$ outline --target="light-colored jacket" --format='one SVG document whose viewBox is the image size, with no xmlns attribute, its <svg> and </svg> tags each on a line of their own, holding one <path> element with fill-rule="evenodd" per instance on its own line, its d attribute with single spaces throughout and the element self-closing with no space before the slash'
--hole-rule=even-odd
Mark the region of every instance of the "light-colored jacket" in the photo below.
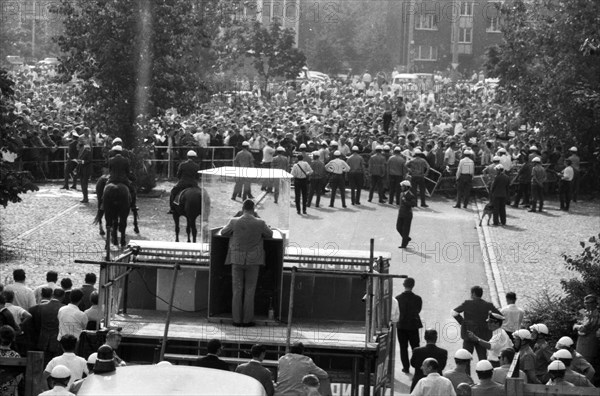
<svg viewBox="0 0 600 396">
<path fill-rule="evenodd" d="M 221 234 L 225 236 L 231 236 L 229 243 L 229 247 L 225 263 L 227 265 L 231 264 L 244 265 L 265 265 L 265 253 L 263 245 L 263 238 L 271 238 L 273 234 L 272 230 L 268 227 L 264 220 L 256 218 L 250 214 L 244 214 L 240 217 L 231 219 L 227 225 L 222 229 Z"/>
</svg>

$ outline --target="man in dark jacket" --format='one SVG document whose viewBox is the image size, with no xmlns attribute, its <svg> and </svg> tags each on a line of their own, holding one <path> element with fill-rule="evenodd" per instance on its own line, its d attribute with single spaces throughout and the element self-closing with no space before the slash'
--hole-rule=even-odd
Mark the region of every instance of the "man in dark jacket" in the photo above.
<svg viewBox="0 0 600 396">
<path fill-rule="evenodd" d="M 81 143 L 81 147 L 79 151 L 77 160 L 78 164 L 78 172 L 80 179 L 83 197 L 82 203 L 88 203 L 88 184 L 92 169 L 92 153 L 90 145 L 86 140 Z"/>
<path fill-rule="evenodd" d="M 406 248 L 411 239 L 409 235 L 413 216 L 412 212 L 412 208 L 417 206 L 417 199 L 412 190 L 410 181 L 405 180 L 400 183 L 401 195 L 400 193 L 399 203 L 400 207 L 399 209 L 396 227 L 402 238 L 402 240 L 400 248 Z"/>
<path fill-rule="evenodd" d="M 219 358 L 222 348 L 221 342 L 217 339 L 211 339 L 207 345 L 207 355 L 199 360 L 197 366 L 222 370 L 229 371 L 229 367 L 227 363 Z"/>
<path fill-rule="evenodd" d="M 463 340 L 463 344 L 462 348 L 472 353 L 474 349 L 477 351 L 478 359 L 484 361 L 487 357 L 487 352 L 485 347 L 471 340 L 468 335 L 468 331 L 473 332 L 477 337 L 488 341 L 492 335 L 492 331 L 488 328 L 487 323 L 488 313 L 491 311 L 495 313 L 500 314 L 498 310 L 493 304 L 482 299 L 483 289 L 479 286 L 473 286 L 471 289 L 471 299 L 465 301 L 453 310 L 452 314 L 461 326 L 461 337 Z"/>
<path fill-rule="evenodd" d="M 236 368 L 235 372 L 247 375 L 254 378 L 262 384 L 265 389 L 267 396 L 273 396 L 274 392 L 274 386 L 271 371 L 261 365 L 266 353 L 266 348 L 260 344 L 256 344 L 251 349 L 252 360 L 247 363 L 241 364 Z"/>
<path fill-rule="evenodd" d="M 409 343 L 414 354 L 415 349 L 419 347 L 419 329 L 423 327 L 419 315 L 422 308 L 422 301 L 421 297 L 413 293 L 413 289 L 416 281 L 412 278 L 406 278 L 403 283 L 405 291 L 396 297 L 399 306 L 400 316 L 397 325 L 398 340 L 400 348 L 400 355 L 403 367 L 403 372 L 408 373 L 410 367 L 408 355 L 408 345 Z"/>
<path fill-rule="evenodd" d="M 188 188 L 198 187 L 198 182 L 200 167 L 195 161 L 197 155 L 195 151 L 191 150 L 187 152 L 187 160 L 179 165 L 177 173 L 178 183 L 172 188 L 169 201 L 170 205 L 170 209 L 168 213 L 173 214 L 172 209 L 174 200 L 180 192 Z"/>
<path fill-rule="evenodd" d="M 78 147 L 78 140 L 79 136 L 74 130 L 71 135 L 70 139 L 68 146 L 68 157 L 67 161 L 65 165 L 64 176 L 64 184 L 62 188 L 63 189 L 69 190 L 69 177 L 71 176 L 73 179 L 73 184 L 70 188 L 76 189 L 77 176 L 76 172 L 77 166 L 77 161 L 79 152 Z"/>
<path fill-rule="evenodd" d="M 506 225 L 506 202 L 510 195 L 509 194 L 510 178 L 505 174 L 503 164 L 498 164 L 495 168 L 497 172 L 497 175 L 494 180 L 490 191 L 490 195 L 493 200 L 493 222 L 494 226 L 499 226 L 499 217 L 501 225 Z"/>
<path fill-rule="evenodd" d="M 120 183 L 124 184 L 129 188 L 131 199 L 131 207 L 134 212 L 137 211 L 136 202 L 136 193 L 130 180 L 134 178 L 130 168 L 130 161 L 121 154 L 123 150 L 121 146 L 114 146 L 111 150 L 115 153 L 113 157 L 109 159 L 108 167 L 109 169 L 109 175 L 107 183 L 117 184 Z"/>
<path fill-rule="evenodd" d="M 448 353 L 448 351 L 435 345 L 437 341 L 438 335 L 437 331 L 434 329 L 427 329 L 424 334 L 424 338 L 426 342 L 425 346 L 414 349 L 412 357 L 410 361 L 411 365 L 415 368 L 415 373 L 412 380 L 411 387 L 411 393 L 419 380 L 425 377 L 425 376 L 421 368 L 424 361 L 428 358 L 435 358 L 439 364 L 438 373 L 441 375 L 446 365 Z"/>
</svg>

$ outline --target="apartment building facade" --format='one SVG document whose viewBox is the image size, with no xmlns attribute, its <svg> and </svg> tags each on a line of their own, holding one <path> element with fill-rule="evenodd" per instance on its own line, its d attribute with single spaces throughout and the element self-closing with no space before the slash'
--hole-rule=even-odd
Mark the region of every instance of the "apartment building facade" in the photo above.
<svg viewBox="0 0 600 396">
<path fill-rule="evenodd" d="M 399 57 L 400 66 L 411 72 L 429 73 L 453 68 L 464 73 L 469 73 L 480 70 L 485 59 L 485 52 L 488 47 L 501 42 L 502 38 L 500 27 L 501 23 L 498 7 L 502 4 L 501 0 L 402 0 Z"/>
</svg>

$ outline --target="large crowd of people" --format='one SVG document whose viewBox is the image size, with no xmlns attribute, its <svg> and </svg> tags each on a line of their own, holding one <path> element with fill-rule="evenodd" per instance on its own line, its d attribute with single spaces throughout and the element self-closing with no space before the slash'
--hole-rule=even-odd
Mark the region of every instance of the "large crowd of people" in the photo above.
<svg viewBox="0 0 600 396">
<path fill-rule="evenodd" d="M 580 161 L 577 147 L 555 139 L 541 139 L 538 124 L 526 125 L 520 121 L 518 109 L 494 103 L 495 87 L 486 85 L 483 75 L 473 75 L 474 80 L 457 83 L 437 75 L 446 84 L 419 90 L 394 85 L 379 76 L 366 81 L 364 76 L 339 80 L 308 80 L 283 83 L 267 98 L 256 89 L 250 92 L 221 94 L 191 114 L 184 116 L 171 109 L 154 118 L 139 117 L 137 125 L 144 137 L 146 158 L 159 175 L 166 175 L 167 161 L 182 162 L 190 149 L 197 153 L 197 161 L 204 167 L 231 164 L 234 155 L 246 148 L 253 156 L 253 166 L 271 167 L 279 148 L 289 160 L 285 170 L 291 171 L 299 155 L 310 164 L 317 157 L 325 166 L 338 155 L 344 162 L 356 152 L 364 161 L 352 160 L 343 180 L 330 169 L 310 174 L 305 197 L 315 196 L 316 192 L 310 185 L 328 181 L 343 192 L 348 184 L 353 195 L 352 203 L 359 204 L 361 188 L 368 187 L 370 200 L 377 189 L 379 202 L 388 202 L 387 191 L 393 196 L 399 189 L 399 183 L 411 176 L 413 192 L 421 191 L 420 200 L 425 206 L 425 191 L 442 178 L 456 175 L 457 207 L 468 203 L 474 176 L 482 174 L 489 190 L 500 169 L 511 177 L 517 196 L 513 205 L 539 203 L 538 209 L 543 209 L 544 192 L 561 192 L 561 208 L 569 210 L 569 200 L 577 201 L 581 175 Z M 115 134 L 99 125 L 88 124 L 88 110 L 81 102 L 81 83 L 75 79 L 68 83 L 54 83 L 52 70 L 27 69 L 12 72 L 16 82 L 15 111 L 20 117 L 18 128 L 21 132 L 2 156 L 32 171 L 36 178 L 64 178 L 66 189 L 69 178 L 74 177 L 72 186 L 76 188 L 78 175 L 99 177 Z M 392 159 L 396 154 L 406 162 L 407 170 Z M 544 172 L 535 170 L 535 160 L 542 163 Z M 312 201 L 302 198 L 308 207 Z"/>
</svg>

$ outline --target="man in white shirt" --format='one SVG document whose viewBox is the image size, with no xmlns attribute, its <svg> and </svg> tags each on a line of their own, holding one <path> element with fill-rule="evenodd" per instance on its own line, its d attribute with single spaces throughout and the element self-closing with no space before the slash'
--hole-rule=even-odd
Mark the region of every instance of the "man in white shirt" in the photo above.
<svg viewBox="0 0 600 396">
<path fill-rule="evenodd" d="M 562 172 L 561 179 L 559 185 L 560 209 L 565 211 L 569 211 L 569 209 L 571 198 L 571 193 L 575 172 L 572 163 L 572 159 L 566 159 L 565 164 L 566 166 Z"/>
<path fill-rule="evenodd" d="M 513 343 L 506 332 L 501 326 L 504 319 L 503 315 L 491 312 L 488 315 L 487 323 L 488 329 L 492 331 L 492 336 L 488 342 L 480 338 L 470 331 L 467 332 L 469 339 L 487 349 L 487 359 L 493 367 L 500 367 L 500 354 L 502 350 L 513 347 Z"/>
<path fill-rule="evenodd" d="M 5 306 L 8 310 L 13 316 L 17 325 L 20 326 L 27 319 L 31 318 L 31 314 L 28 311 L 21 307 L 13 304 L 14 298 L 14 291 L 8 290 L 3 292 L 6 301 Z"/>
<path fill-rule="evenodd" d="M 195 134 L 193 135 L 198 144 L 201 148 L 206 148 L 209 146 L 210 138 L 210 134 L 207 133 L 205 129 L 207 127 L 203 126 L 201 130 Z"/>
<path fill-rule="evenodd" d="M 26 286 L 25 283 L 26 277 L 24 269 L 15 269 L 13 272 L 14 283 L 6 285 L 4 291 L 12 291 L 14 294 L 14 304 L 23 308 L 27 310 L 36 304 L 35 300 L 35 296 L 33 290 Z"/>
<path fill-rule="evenodd" d="M 82 331 L 86 329 L 88 320 L 87 315 L 79 309 L 78 305 L 83 297 L 83 292 L 79 289 L 74 289 L 71 293 L 71 302 L 67 305 L 59 309 L 58 313 L 59 327 L 59 331 L 57 339 L 60 340 L 65 334 L 73 334 L 78 340 Z"/>
<path fill-rule="evenodd" d="M 39 304 L 41 301 L 41 292 L 42 288 L 47 287 L 51 288 L 53 290 L 59 287 L 56 282 L 58 281 L 58 273 L 55 271 L 51 270 L 46 273 L 46 279 L 47 283 L 43 285 L 37 287 L 34 291 L 34 293 L 36 304 Z"/>
<path fill-rule="evenodd" d="M 456 149 L 456 143 L 455 141 L 451 141 L 449 146 L 444 155 L 444 163 L 446 167 L 452 167 L 455 165 L 456 159 L 455 151 Z"/>
<path fill-rule="evenodd" d="M 506 295 L 507 306 L 501 309 L 501 314 L 505 317 L 505 321 L 503 323 L 503 328 L 512 340 L 512 333 L 517 330 L 521 328 L 521 324 L 523 320 L 524 316 L 524 310 L 516 306 L 516 293 L 512 292 L 508 292 Z"/>
<path fill-rule="evenodd" d="M 457 396 L 451 381 L 438 373 L 439 365 L 436 359 L 432 358 L 426 358 L 422 365 L 421 369 L 426 376 L 424 378 L 420 379 L 411 393 L 411 396 Z"/>
<path fill-rule="evenodd" d="M 475 171 L 475 165 L 473 160 L 474 152 L 468 148 L 464 152 L 464 157 L 459 162 L 456 173 L 457 187 L 457 198 L 455 208 L 460 208 L 462 201 L 463 205 L 463 208 L 467 208 L 468 203 L 472 186 L 472 181 Z"/>
<path fill-rule="evenodd" d="M 87 361 L 83 358 L 76 355 L 75 351 L 77 343 L 77 338 L 70 334 L 66 334 L 60 340 L 60 345 L 63 350 L 63 354 L 52 359 L 45 368 L 44 374 L 44 378 L 51 376 L 52 371 L 57 365 L 62 365 L 68 368 L 71 373 L 70 379 L 68 385 L 69 387 L 76 381 L 88 375 L 89 371 L 87 365 Z"/>
</svg>

